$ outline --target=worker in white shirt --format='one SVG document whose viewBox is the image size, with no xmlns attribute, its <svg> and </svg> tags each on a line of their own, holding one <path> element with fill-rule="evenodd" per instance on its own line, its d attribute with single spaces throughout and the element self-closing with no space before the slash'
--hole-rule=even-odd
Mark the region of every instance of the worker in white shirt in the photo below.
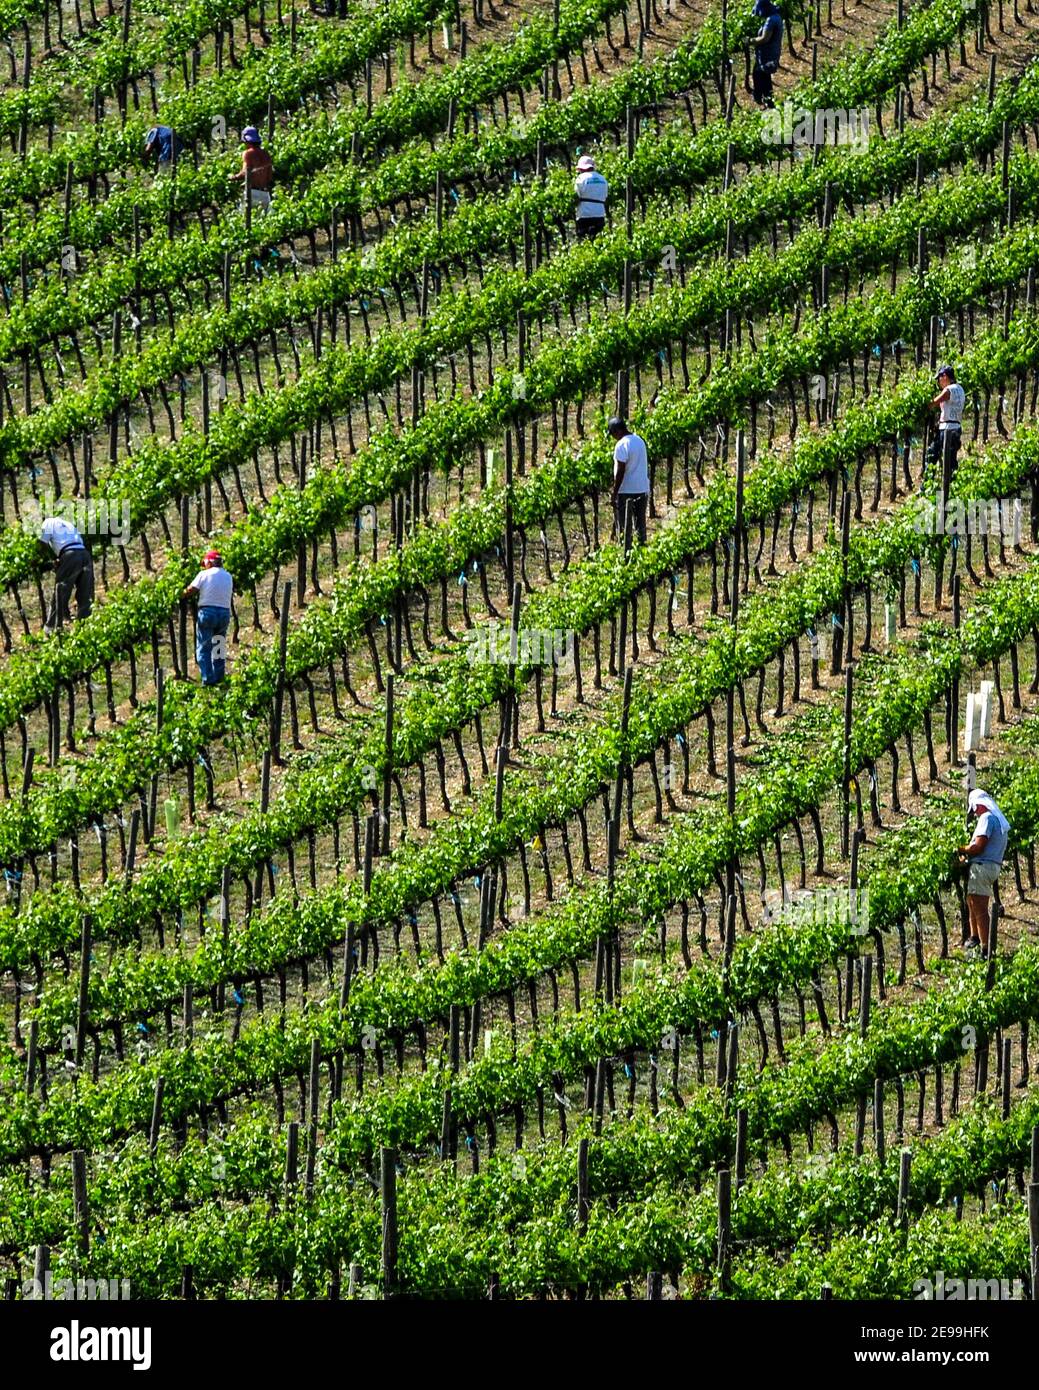
<svg viewBox="0 0 1039 1390">
<path fill-rule="evenodd" d="M 55 586 L 54 595 L 45 623 L 45 630 L 51 632 L 70 618 L 69 600 L 73 589 L 76 595 L 77 619 L 86 618 L 90 613 L 94 595 L 94 580 L 91 554 L 81 535 L 73 524 L 62 517 L 47 517 L 42 524 L 39 537 L 42 544 L 48 547 L 55 557 Z"/>
<path fill-rule="evenodd" d="M 593 238 L 601 232 L 605 224 L 607 200 L 609 189 L 606 179 L 596 171 L 594 159 L 590 156 L 582 155 L 577 162 L 578 175 L 575 181 L 576 221 L 576 234 L 579 239 Z"/>
<path fill-rule="evenodd" d="M 942 366 L 937 373 L 938 393 L 931 402 L 932 407 L 939 409 L 938 431 L 930 446 L 928 460 L 932 466 L 942 464 L 943 458 L 950 473 L 955 467 L 962 436 L 962 420 L 965 403 L 964 387 L 956 382 L 955 373 L 951 366 Z"/>
<path fill-rule="evenodd" d="M 211 550 L 204 556 L 202 569 L 184 590 L 184 597 L 198 596 L 196 620 L 196 657 L 203 686 L 218 685 L 225 676 L 226 636 L 229 625 L 233 592 L 233 578 L 222 566 L 222 557 L 218 551 Z"/>
<path fill-rule="evenodd" d="M 632 518 L 632 533 L 642 544 L 646 544 L 646 522 L 649 487 L 648 453 L 646 444 L 642 437 L 629 430 L 627 423 L 616 415 L 608 421 L 608 432 L 615 441 L 612 497 L 618 534 L 624 536 L 626 510 L 630 507 Z"/>
</svg>

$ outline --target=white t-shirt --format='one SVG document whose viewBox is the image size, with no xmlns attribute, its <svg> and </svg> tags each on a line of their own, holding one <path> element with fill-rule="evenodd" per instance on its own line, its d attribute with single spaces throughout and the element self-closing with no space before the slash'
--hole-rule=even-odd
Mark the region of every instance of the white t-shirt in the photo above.
<svg viewBox="0 0 1039 1390">
<path fill-rule="evenodd" d="M 608 195 L 608 184 L 604 177 L 596 171 L 589 171 L 578 175 L 575 181 L 575 192 L 581 200 L 575 214 L 579 218 L 605 219 L 605 206 Z"/>
<path fill-rule="evenodd" d="M 943 430 L 950 424 L 961 424 L 964 410 L 965 400 L 964 388 L 959 383 L 952 383 L 947 388 L 949 395 L 947 400 L 943 400 L 940 404 L 940 415 L 939 430 Z"/>
<path fill-rule="evenodd" d="M 636 434 L 630 432 L 617 442 L 614 453 L 615 464 L 625 463 L 623 479 L 619 489 L 619 495 L 642 494 L 649 494 L 649 477 L 647 449 L 644 440 Z M 616 467 L 614 473 L 615 480 L 619 471 Z"/>
<path fill-rule="evenodd" d="M 191 586 L 199 591 L 199 606 L 208 606 L 230 610 L 233 590 L 233 581 L 231 575 L 222 567 L 203 568 L 192 581 Z"/>
<path fill-rule="evenodd" d="M 68 521 L 59 517 L 52 517 L 44 520 L 40 534 L 41 540 L 50 547 L 56 557 L 66 548 L 85 548 L 84 543 L 77 529 Z"/>
</svg>

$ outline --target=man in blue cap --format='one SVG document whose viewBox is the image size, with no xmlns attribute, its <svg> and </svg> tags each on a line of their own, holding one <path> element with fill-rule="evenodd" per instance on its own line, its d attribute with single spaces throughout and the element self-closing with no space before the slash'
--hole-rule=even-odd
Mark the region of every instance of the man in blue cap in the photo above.
<svg viewBox="0 0 1039 1390">
<path fill-rule="evenodd" d="M 270 154 L 262 146 L 262 140 L 256 127 L 248 126 L 242 131 L 243 157 L 240 172 L 231 175 L 232 181 L 245 181 L 248 176 L 252 205 L 264 211 L 269 209 L 271 200 L 270 191 L 274 178 L 273 162 Z"/>
<path fill-rule="evenodd" d="M 157 159 L 157 171 L 162 174 L 170 169 L 175 159 L 179 159 L 184 149 L 183 142 L 169 126 L 157 125 L 149 130 L 144 138 L 144 154 L 146 160 Z"/>
<path fill-rule="evenodd" d="M 773 0 L 755 0 L 752 13 L 764 21 L 758 35 L 751 40 L 755 48 L 755 59 L 752 74 L 753 97 L 756 103 L 766 109 L 774 109 L 772 75 L 778 68 L 781 55 L 783 31 L 783 19 Z"/>
</svg>

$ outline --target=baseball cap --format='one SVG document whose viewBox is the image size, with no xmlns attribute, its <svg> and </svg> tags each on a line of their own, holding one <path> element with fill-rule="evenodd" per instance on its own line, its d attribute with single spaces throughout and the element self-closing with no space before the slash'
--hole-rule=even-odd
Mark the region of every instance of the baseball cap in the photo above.
<svg viewBox="0 0 1039 1390">
<path fill-rule="evenodd" d="M 626 430 L 626 422 L 622 417 L 612 416 L 607 423 L 607 429 L 610 433 L 617 429 Z"/>
<path fill-rule="evenodd" d="M 585 172 L 595 170 L 595 161 L 590 155 L 582 155 L 577 162 L 577 168 L 579 172 Z"/>
<path fill-rule="evenodd" d="M 262 143 L 260 135 L 256 127 L 248 126 L 243 130 L 241 139 L 243 143 L 260 145 Z"/>
<path fill-rule="evenodd" d="M 220 552 L 214 550 L 210 550 L 204 555 L 204 560 L 214 562 L 219 564 L 222 558 Z"/>
<path fill-rule="evenodd" d="M 943 365 L 938 368 L 936 375 L 936 379 L 944 375 L 948 375 L 950 378 L 954 378 L 954 369 L 949 365 Z"/>
</svg>

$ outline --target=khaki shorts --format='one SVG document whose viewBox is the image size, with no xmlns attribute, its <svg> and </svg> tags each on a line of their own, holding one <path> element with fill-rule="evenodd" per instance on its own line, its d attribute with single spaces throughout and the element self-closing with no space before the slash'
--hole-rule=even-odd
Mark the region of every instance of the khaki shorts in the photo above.
<svg viewBox="0 0 1039 1390">
<path fill-rule="evenodd" d="M 995 863 L 971 861 L 969 868 L 967 890 L 969 895 L 985 897 L 991 897 L 994 886 L 998 878 L 1001 866 Z"/>
</svg>

